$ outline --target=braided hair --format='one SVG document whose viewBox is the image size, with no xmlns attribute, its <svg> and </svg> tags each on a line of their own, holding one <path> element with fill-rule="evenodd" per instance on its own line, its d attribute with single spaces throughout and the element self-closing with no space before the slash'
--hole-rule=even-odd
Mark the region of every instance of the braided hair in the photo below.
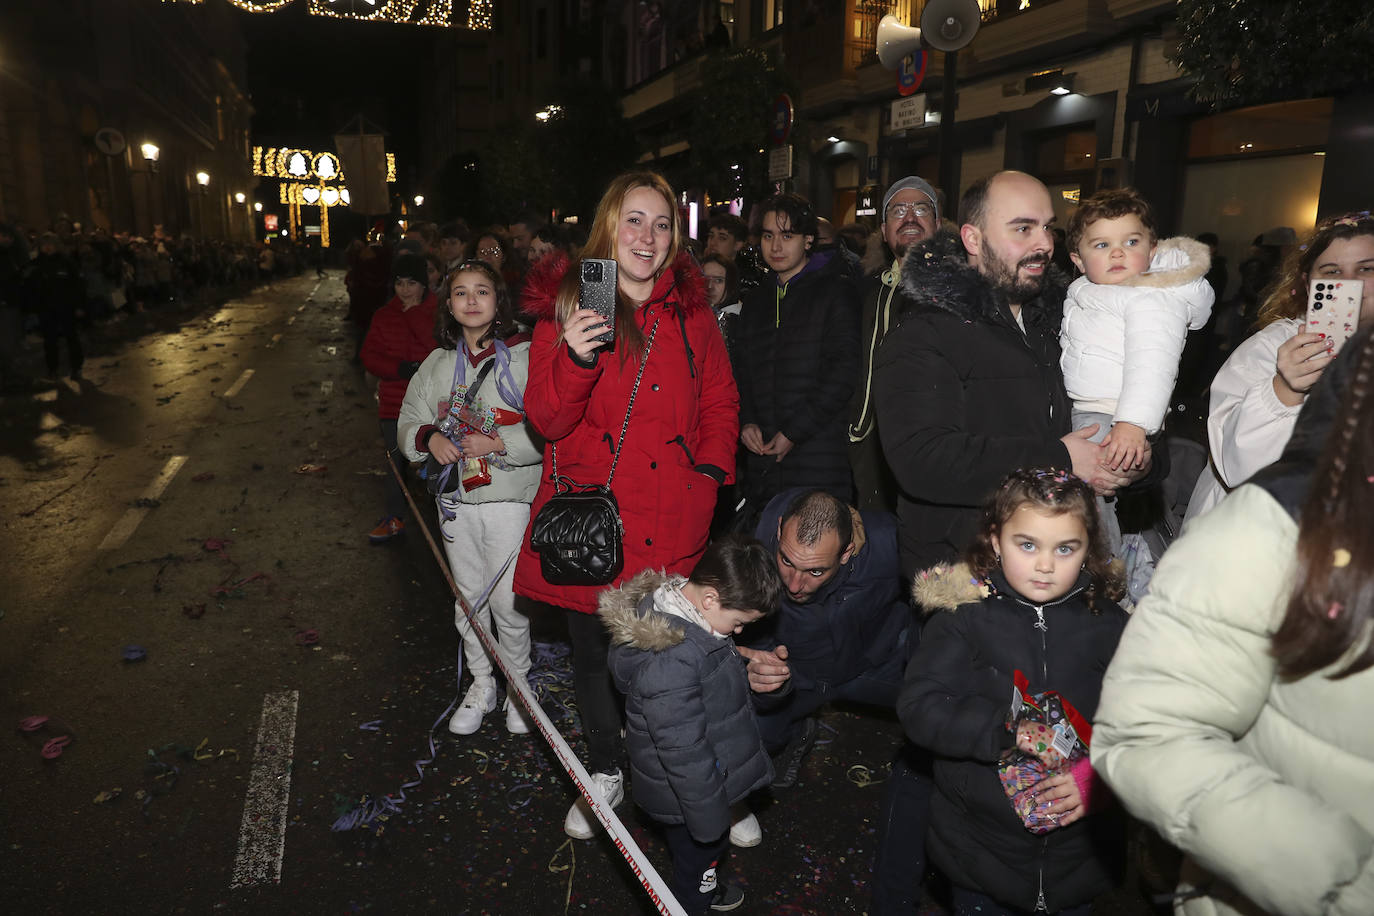
<svg viewBox="0 0 1374 916">
<path fill-rule="evenodd" d="M 1370 635 L 1374 620 L 1374 475 L 1374 333 L 1366 332 L 1354 357 L 1348 383 L 1317 464 L 1300 515 L 1297 547 L 1298 563 L 1294 586 L 1283 621 L 1273 638 L 1271 647 L 1282 677 L 1292 681 L 1342 662 L 1331 677 L 1336 680 L 1374 667 L 1374 641 Z"/>
<path fill-rule="evenodd" d="M 1099 518 L 1095 493 L 1087 482 L 1067 471 L 1053 468 L 1024 468 L 1014 471 L 1004 479 L 993 497 L 985 504 L 978 535 L 965 553 L 965 560 L 974 576 L 984 581 L 1001 565 L 992 543 L 1002 527 L 1021 506 L 1027 505 L 1052 514 L 1074 513 L 1082 522 L 1087 534 L 1087 548 L 1084 565 L 1092 580 L 1084 597 L 1096 614 L 1095 599 L 1100 595 L 1116 601 L 1124 594 L 1124 583 L 1119 569 L 1115 566 Z"/>
</svg>

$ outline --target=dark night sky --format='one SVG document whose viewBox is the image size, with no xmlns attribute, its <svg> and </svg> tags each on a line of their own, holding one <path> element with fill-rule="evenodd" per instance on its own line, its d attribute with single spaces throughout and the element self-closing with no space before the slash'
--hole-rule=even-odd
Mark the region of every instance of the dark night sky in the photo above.
<svg viewBox="0 0 1374 916">
<path fill-rule="evenodd" d="M 431 27 L 345 21 L 309 15 L 305 2 L 296 2 L 280 12 L 257 14 L 236 11 L 247 43 L 247 80 L 256 112 L 253 123 L 253 143 L 266 146 L 287 145 L 316 149 L 333 149 L 333 134 L 360 113 L 388 133 L 388 149 L 397 154 L 399 176 L 403 186 L 414 181 L 419 140 L 420 90 L 437 32 Z"/>
</svg>

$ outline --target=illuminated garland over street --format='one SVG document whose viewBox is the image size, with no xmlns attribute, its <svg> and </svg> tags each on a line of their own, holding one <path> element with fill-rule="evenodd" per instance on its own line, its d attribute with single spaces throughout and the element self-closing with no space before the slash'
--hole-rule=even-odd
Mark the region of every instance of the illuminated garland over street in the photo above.
<svg viewBox="0 0 1374 916">
<path fill-rule="evenodd" d="M 307 0 L 309 13 L 317 16 L 358 21 L 424 25 L 448 28 L 453 26 L 453 0 Z M 466 15 L 460 25 L 472 30 L 490 30 L 492 26 L 492 0 L 465 0 L 467 6 Z M 225 0 L 239 9 L 251 13 L 272 13 L 283 9 L 296 0 Z M 199 5 L 205 0 L 162 0 Z"/>
<path fill-rule="evenodd" d="M 300 210 L 303 205 L 318 206 L 320 210 L 321 247 L 330 248 L 328 209 L 335 206 L 349 206 L 351 202 L 348 190 L 343 185 L 344 175 L 342 165 L 335 153 L 293 148 L 266 148 L 254 146 L 252 152 L 253 174 L 260 177 L 280 179 L 284 182 L 279 187 L 280 202 L 288 206 L 289 230 L 292 237 L 296 237 L 300 220 Z M 387 152 L 386 157 L 387 183 L 395 183 L 396 175 L 394 154 Z"/>
</svg>

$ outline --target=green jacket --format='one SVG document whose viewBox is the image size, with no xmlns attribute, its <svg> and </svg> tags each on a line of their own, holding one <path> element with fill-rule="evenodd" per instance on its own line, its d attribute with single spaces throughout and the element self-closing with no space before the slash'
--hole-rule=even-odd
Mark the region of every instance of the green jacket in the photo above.
<svg viewBox="0 0 1374 916">
<path fill-rule="evenodd" d="M 1151 824 L 1187 855 L 1179 891 L 1199 894 L 1178 904 L 1175 912 L 1193 916 L 1268 913 L 1278 916 L 1367 916 L 1374 913 L 1374 723 L 1370 713 L 1374 668 L 1336 681 L 1319 674 L 1288 683 L 1278 679 L 1269 643 L 1284 615 L 1295 572 L 1297 527 L 1292 517 L 1265 489 L 1245 484 L 1204 517 L 1197 518 L 1161 560 L 1148 595 L 1135 612 L 1106 675 L 1091 745 L 1092 763 L 1132 813 Z"/>
</svg>

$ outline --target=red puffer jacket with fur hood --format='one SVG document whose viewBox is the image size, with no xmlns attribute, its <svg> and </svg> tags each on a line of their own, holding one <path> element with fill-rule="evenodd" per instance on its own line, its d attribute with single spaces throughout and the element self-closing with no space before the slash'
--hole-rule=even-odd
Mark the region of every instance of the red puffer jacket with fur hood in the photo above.
<svg viewBox="0 0 1374 916">
<path fill-rule="evenodd" d="M 658 279 L 650 297 L 635 315 L 646 336 L 658 324 L 612 484 L 624 526 L 624 569 L 615 586 L 648 568 L 688 575 L 705 549 L 719 485 L 732 481 L 739 430 L 738 395 L 727 353 L 713 312 L 706 302 L 703 276 L 691 256 L 682 252 Z M 640 361 L 603 351 L 590 369 L 576 363 L 559 336 L 562 327 L 555 317 L 555 299 L 560 282 L 570 266 L 565 258 L 549 258 L 535 267 L 527 278 L 521 304 L 527 313 L 537 318 L 524 401 L 528 419 L 547 440 L 540 484 L 532 506 L 532 520 L 553 493 L 552 445 L 557 442 L 559 474 L 581 484 L 605 484 Z M 533 599 L 586 613 L 596 613 L 600 586 L 556 586 L 546 582 L 526 534 L 515 571 L 514 591 Z"/>
</svg>

